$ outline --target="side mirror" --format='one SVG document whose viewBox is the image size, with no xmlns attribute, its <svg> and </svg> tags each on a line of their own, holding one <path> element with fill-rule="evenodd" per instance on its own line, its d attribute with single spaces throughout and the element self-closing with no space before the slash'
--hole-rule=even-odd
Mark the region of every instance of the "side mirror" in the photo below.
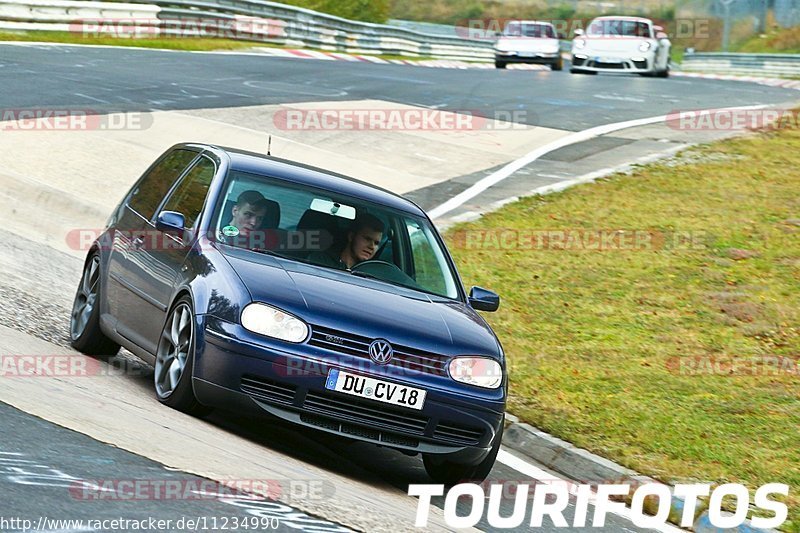
<svg viewBox="0 0 800 533">
<path fill-rule="evenodd" d="M 163 211 L 159 213 L 156 222 L 156 229 L 163 232 L 168 232 L 177 233 L 180 237 L 185 229 L 185 219 L 182 214 L 172 211 Z"/>
<path fill-rule="evenodd" d="M 667 39 L 668 37 L 669 36 L 665 33 L 666 32 L 660 31 L 656 33 L 656 38 L 659 40 Z"/>
<path fill-rule="evenodd" d="M 584 34 L 584 30 L 580 29 L 575 29 L 573 33 L 575 37 L 583 36 Z"/>
<path fill-rule="evenodd" d="M 471 307 L 477 310 L 491 312 L 497 311 L 500 303 L 500 297 L 494 292 L 475 286 L 470 290 L 468 302 Z"/>
</svg>

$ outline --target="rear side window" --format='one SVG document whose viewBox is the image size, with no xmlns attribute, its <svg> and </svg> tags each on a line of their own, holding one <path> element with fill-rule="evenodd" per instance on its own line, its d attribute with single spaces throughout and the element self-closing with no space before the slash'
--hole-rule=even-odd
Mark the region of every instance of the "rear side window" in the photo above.
<svg viewBox="0 0 800 533">
<path fill-rule="evenodd" d="M 215 164 L 206 157 L 202 157 L 183 178 L 165 205 L 163 210 L 179 212 L 185 217 L 185 228 L 193 228 L 204 204 L 208 191 L 216 170 Z"/>
<path fill-rule="evenodd" d="M 194 159 L 198 153 L 186 150 L 175 150 L 163 159 L 145 175 L 133 192 L 128 203 L 129 207 L 146 219 L 151 220 L 158 206 L 177 179 Z"/>
</svg>

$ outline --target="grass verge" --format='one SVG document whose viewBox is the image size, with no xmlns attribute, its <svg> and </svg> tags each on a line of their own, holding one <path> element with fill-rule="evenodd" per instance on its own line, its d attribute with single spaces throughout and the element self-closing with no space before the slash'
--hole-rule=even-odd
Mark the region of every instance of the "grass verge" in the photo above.
<svg viewBox="0 0 800 533">
<path fill-rule="evenodd" d="M 800 350 L 800 130 L 783 130 L 722 142 L 692 150 L 671 161 L 652 165 L 556 194 L 522 199 L 474 222 L 453 227 L 446 235 L 466 283 L 494 289 L 504 297 L 500 312 L 486 316 L 504 343 L 510 366 L 510 412 L 541 429 L 636 470 L 670 482 L 740 482 L 753 489 L 771 481 L 790 484 L 788 531 L 800 532 L 800 373 L 797 366 Z M 604 251 L 590 250 L 596 230 L 646 230 L 652 239 L 626 250 L 608 241 Z"/>
</svg>

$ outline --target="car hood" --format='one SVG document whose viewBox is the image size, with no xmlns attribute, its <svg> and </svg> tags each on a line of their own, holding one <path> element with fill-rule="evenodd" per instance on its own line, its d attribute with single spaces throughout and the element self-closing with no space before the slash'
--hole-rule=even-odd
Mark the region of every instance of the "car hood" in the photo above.
<svg viewBox="0 0 800 533">
<path fill-rule="evenodd" d="M 395 344 L 446 355 L 500 355 L 499 346 L 489 326 L 473 309 L 461 302 L 441 298 L 416 291 L 354 276 L 348 272 L 314 266 L 244 250 L 230 249 L 223 252 L 249 291 L 253 301 L 266 303 L 280 308 L 302 319 L 311 325 L 372 338 L 383 338 Z"/>
<path fill-rule="evenodd" d="M 583 49 L 576 49 L 584 53 L 589 52 L 608 52 L 619 53 L 640 54 L 644 53 L 639 50 L 639 46 L 644 42 L 650 42 L 653 46 L 656 42 L 652 39 L 632 37 L 585 37 L 586 45 Z"/>
<path fill-rule="evenodd" d="M 530 52 L 551 53 L 558 52 L 560 45 L 558 39 L 540 38 L 507 37 L 501 38 L 497 41 L 495 46 L 498 50 L 505 51 Z"/>
</svg>

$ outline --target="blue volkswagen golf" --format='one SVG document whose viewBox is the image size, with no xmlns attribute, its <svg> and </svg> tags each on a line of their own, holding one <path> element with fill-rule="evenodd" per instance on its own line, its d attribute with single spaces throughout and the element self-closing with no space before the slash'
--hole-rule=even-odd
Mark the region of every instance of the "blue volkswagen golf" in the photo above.
<svg viewBox="0 0 800 533">
<path fill-rule="evenodd" d="M 145 173 L 116 208 L 88 254 L 71 315 L 70 334 L 73 347 L 89 355 L 112 356 L 123 346 L 155 367 L 154 388 L 160 403 L 199 416 L 215 408 L 269 415 L 329 433 L 390 447 L 411 455 L 421 454 L 427 472 L 438 483 L 485 479 L 491 469 L 500 446 L 507 391 L 506 363 L 500 341 L 476 310 L 496 311 L 500 297 L 476 286 L 466 294 L 444 242 L 425 213 L 411 201 L 367 183 L 286 160 L 216 146 L 188 143 L 171 147 Z"/>
</svg>

